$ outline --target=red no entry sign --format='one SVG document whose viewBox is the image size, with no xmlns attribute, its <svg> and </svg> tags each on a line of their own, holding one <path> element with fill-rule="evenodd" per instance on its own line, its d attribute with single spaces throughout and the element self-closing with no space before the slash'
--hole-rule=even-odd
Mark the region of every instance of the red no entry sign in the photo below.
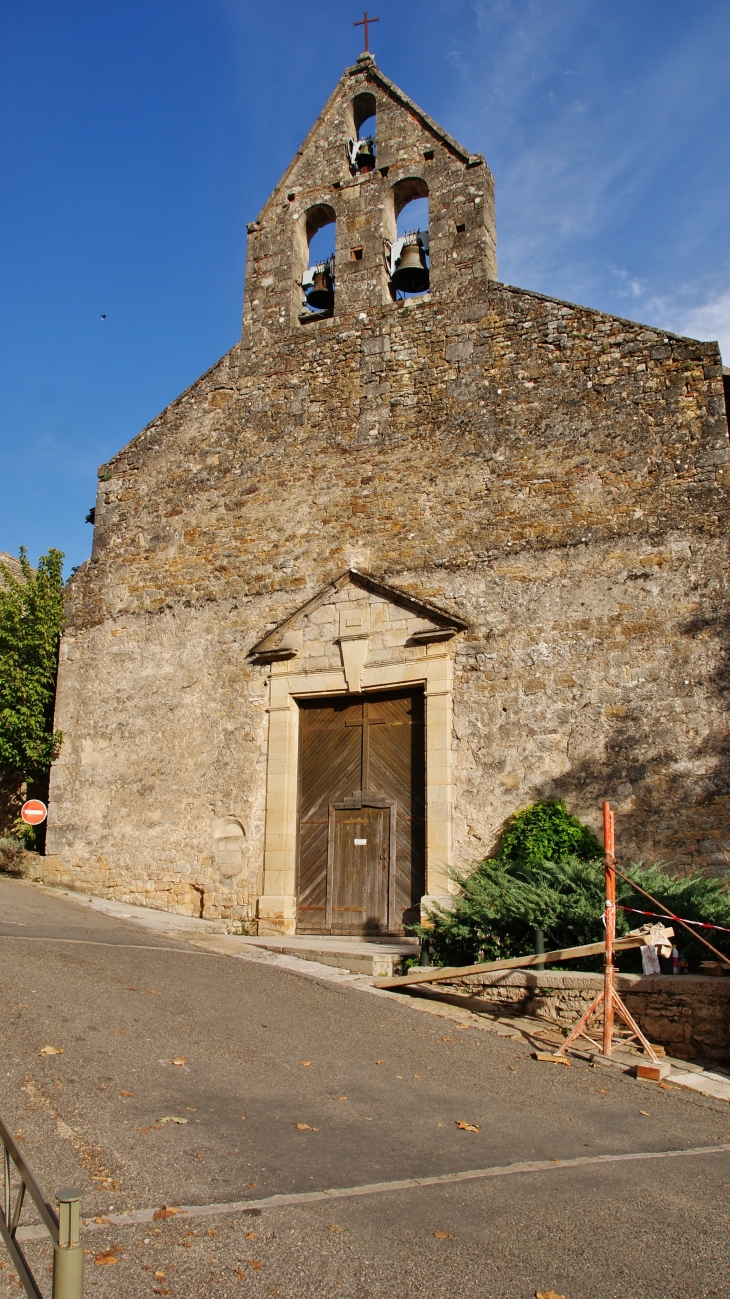
<svg viewBox="0 0 730 1299">
<path fill-rule="evenodd" d="M 40 800 L 32 799 L 25 802 L 20 813 L 22 820 L 26 823 L 33 826 L 41 824 L 46 819 L 47 813 L 46 805 Z"/>
</svg>

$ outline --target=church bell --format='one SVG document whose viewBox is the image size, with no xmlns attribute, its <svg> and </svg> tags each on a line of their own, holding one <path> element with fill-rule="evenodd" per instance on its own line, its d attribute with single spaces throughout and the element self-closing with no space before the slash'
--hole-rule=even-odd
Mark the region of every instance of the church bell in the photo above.
<svg viewBox="0 0 730 1299">
<path fill-rule="evenodd" d="M 374 141 L 370 136 L 358 141 L 357 152 L 355 162 L 360 173 L 368 173 L 373 171 L 375 166 L 375 156 Z"/>
<path fill-rule="evenodd" d="M 353 173 L 368 173 L 373 171 L 375 167 L 375 141 L 373 136 L 356 139 L 349 139 L 347 143 L 347 154 L 351 169 Z"/>
<path fill-rule="evenodd" d="M 334 283 L 329 269 L 325 266 L 318 266 L 314 271 L 311 288 L 306 292 L 306 301 L 308 306 L 316 310 L 332 310 L 334 306 Z"/>
<path fill-rule="evenodd" d="M 391 277 L 391 282 L 394 289 L 410 293 L 418 293 L 423 292 L 429 288 L 429 271 L 426 261 L 425 252 L 420 240 L 415 241 L 404 245 L 394 271 Z"/>
</svg>

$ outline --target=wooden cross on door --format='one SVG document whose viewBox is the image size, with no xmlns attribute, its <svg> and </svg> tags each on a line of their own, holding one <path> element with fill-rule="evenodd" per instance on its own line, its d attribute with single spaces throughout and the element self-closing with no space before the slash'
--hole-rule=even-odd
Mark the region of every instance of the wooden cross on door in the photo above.
<svg viewBox="0 0 730 1299">
<path fill-rule="evenodd" d="M 369 52 L 369 24 L 374 23 L 380 20 L 379 17 L 370 18 L 368 12 L 364 11 L 363 20 L 360 20 L 353 23 L 354 26 L 362 25 L 364 29 L 365 53 Z"/>
</svg>

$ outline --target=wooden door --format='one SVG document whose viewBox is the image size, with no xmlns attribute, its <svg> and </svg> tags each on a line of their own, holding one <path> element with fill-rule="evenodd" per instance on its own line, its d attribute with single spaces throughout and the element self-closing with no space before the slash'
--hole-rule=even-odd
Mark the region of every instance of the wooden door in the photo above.
<svg viewBox="0 0 730 1299">
<path fill-rule="evenodd" d="M 327 919 L 330 932 L 353 933 L 388 933 L 389 925 L 391 863 L 391 826 L 392 810 L 389 806 L 332 806 L 330 810 L 328 869 L 328 898 Z"/>
<path fill-rule="evenodd" d="M 348 696 L 300 703 L 300 769 L 298 884 L 298 933 L 402 933 L 404 924 L 416 920 L 425 882 L 424 733 L 424 702 L 422 690 L 397 690 L 364 696 Z M 362 816 L 368 829 L 347 839 L 345 823 L 349 814 Z M 383 882 L 382 854 L 387 834 L 388 880 Z M 355 845 L 354 838 L 367 838 L 367 845 Z"/>
</svg>

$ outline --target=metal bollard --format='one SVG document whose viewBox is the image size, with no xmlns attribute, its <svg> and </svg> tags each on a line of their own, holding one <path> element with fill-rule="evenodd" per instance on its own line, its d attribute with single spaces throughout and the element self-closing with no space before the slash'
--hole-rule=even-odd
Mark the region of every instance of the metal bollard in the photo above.
<svg viewBox="0 0 730 1299">
<path fill-rule="evenodd" d="M 535 934 L 535 951 L 536 955 L 543 955 L 545 950 L 544 943 L 544 930 L 536 928 L 534 932 Z M 537 961 L 535 967 L 539 970 L 544 970 L 545 966 L 544 961 Z"/>
<path fill-rule="evenodd" d="M 72 1188 L 59 1191 L 55 1196 L 59 1206 L 59 1240 L 54 1249 L 52 1299 L 82 1299 L 84 1255 L 80 1239 L 80 1207 L 81 1191 Z"/>
<path fill-rule="evenodd" d="M 419 967 L 430 968 L 431 964 L 430 953 L 430 944 L 428 939 L 424 938 L 421 941 L 419 960 Z"/>
</svg>

